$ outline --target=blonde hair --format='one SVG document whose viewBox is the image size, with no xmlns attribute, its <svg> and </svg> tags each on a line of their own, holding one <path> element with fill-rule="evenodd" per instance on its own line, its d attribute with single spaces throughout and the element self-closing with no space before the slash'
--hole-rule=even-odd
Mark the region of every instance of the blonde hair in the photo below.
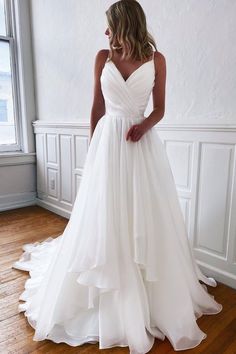
<svg viewBox="0 0 236 354">
<path fill-rule="evenodd" d="M 116 46 L 122 46 L 123 50 L 121 59 L 130 58 L 134 60 L 139 60 L 144 61 L 152 55 L 153 51 L 152 46 L 157 50 L 156 44 L 154 39 L 147 29 L 146 21 L 146 17 L 142 7 L 136 0 L 121 0 L 112 4 L 105 13 L 107 17 L 108 25 L 111 30 L 111 36 L 109 44 L 110 48 L 110 53 L 108 60 L 112 59 L 114 52 Z"/>
</svg>

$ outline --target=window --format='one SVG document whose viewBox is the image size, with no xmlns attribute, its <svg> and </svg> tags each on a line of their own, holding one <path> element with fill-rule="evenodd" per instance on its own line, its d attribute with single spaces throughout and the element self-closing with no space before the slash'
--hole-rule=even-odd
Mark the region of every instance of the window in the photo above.
<svg viewBox="0 0 236 354">
<path fill-rule="evenodd" d="M 14 24 L 14 15 L 13 0 L 0 0 L 0 151 L 13 151 L 20 150 L 20 136 L 19 132 L 20 128 L 19 109 L 18 96 L 19 98 L 18 88 L 16 58 L 16 50 Z"/>
<path fill-rule="evenodd" d="M 4 100 L 0 99 L 0 122 L 3 122 L 8 120 L 7 113 L 7 100 Z"/>
</svg>

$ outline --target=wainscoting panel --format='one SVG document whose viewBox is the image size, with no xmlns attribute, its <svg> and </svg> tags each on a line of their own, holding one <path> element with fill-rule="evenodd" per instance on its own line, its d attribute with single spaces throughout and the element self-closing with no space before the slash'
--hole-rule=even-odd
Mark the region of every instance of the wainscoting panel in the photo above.
<svg viewBox="0 0 236 354">
<path fill-rule="evenodd" d="M 214 126 L 177 126 L 158 123 L 155 128 L 165 147 L 173 174 L 179 198 L 180 205 L 184 218 L 189 239 L 195 254 L 197 261 L 205 273 L 232 287 L 236 288 L 236 218 L 236 192 L 235 159 L 236 127 Z M 89 144 L 89 123 L 52 123 L 36 120 L 33 124 L 36 137 L 37 161 L 37 182 L 38 192 L 37 203 L 46 208 L 69 218 L 77 192 L 79 188 Z"/>
<path fill-rule="evenodd" d="M 235 260 L 236 248 L 236 224 L 235 220 L 236 210 L 236 190 L 235 161 L 236 127 L 205 127 L 167 126 L 160 124 L 156 126 L 157 131 L 165 146 L 173 173 L 180 201 L 181 208 L 184 216 L 189 238 L 197 260 L 199 264 L 203 269 L 205 274 L 211 276 L 236 289 L 236 264 Z"/>
<path fill-rule="evenodd" d="M 49 164 L 53 164 L 57 165 L 58 161 L 57 154 L 58 156 L 57 141 L 57 135 L 53 134 L 47 134 L 46 146 L 47 158 L 47 163 Z"/>
<path fill-rule="evenodd" d="M 193 147 L 193 142 L 171 141 L 165 140 L 165 146 L 171 166 L 173 175 L 174 175 L 176 186 L 180 189 L 185 191 L 190 192 L 191 188 L 192 177 Z M 183 166 L 180 170 L 179 166 Z"/>
<path fill-rule="evenodd" d="M 59 134 L 59 138 L 60 144 L 59 142 L 60 168 L 60 202 L 69 206 L 73 205 L 72 204 L 72 187 L 73 183 L 72 178 L 72 136 L 70 135 L 63 134 Z"/>
<path fill-rule="evenodd" d="M 89 127 L 88 125 L 61 123 L 55 124 L 36 121 L 33 124 L 36 137 L 37 163 L 37 204 L 68 218 L 69 218 L 77 192 L 79 187 L 85 160 L 88 149 Z"/>
<path fill-rule="evenodd" d="M 85 160 L 86 155 L 88 150 L 88 137 L 86 136 L 75 136 L 75 148 L 74 150 L 76 151 L 75 158 L 75 169 L 76 169 L 78 173 L 82 173 L 83 168 Z"/>
<path fill-rule="evenodd" d="M 49 198 L 52 198 L 52 200 L 58 200 L 58 170 L 47 167 L 47 193 Z"/>
<path fill-rule="evenodd" d="M 232 191 L 230 187 L 232 186 L 232 172 L 234 156 L 233 145 L 229 144 L 203 143 L 200 146 L 199 171 L 198 204 L 198 212 L 196 216 L 196 229 L 194 243 L 195 248 L 203 251 L 207 251 L 223 259 L 226 259 L 227 247 L 227 236 L 229 228 L 229 214 L 230 206 L 229 204 Z"/>
<path fill-rule="evenodd" d="M 46 195 L 46 185 L 48 176 L 46 176 L 46 168 L 47 162 L 45 153 L 46 149 L 46 134 L 42 133 L 38 133 L 40 134 L 36 134 L 36 151 L 37 149 L 36 158 L 37 178 L 37 193 L 38 197 L 43 199 Z"/>
</svg>

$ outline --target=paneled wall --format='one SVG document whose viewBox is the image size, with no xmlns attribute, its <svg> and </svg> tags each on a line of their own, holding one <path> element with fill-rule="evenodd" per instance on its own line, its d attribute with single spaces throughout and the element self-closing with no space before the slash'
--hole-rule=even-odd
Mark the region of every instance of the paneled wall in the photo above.
<svg viewBox="0 0 236 354">
<path fill-rule="evenodd" d="M 82 174 L 83 167 L 88 147 L 89 126 L 86 124 L 70 124 L 62 123 L 58 124 L 50 123 L 42 123 L 38 120 L 34 125 L 34 130 L 36 134 L 37 164 L 37 203 L 65 217 L 69 218 L 75 198 Z"/>
<path fill-rule="evenodd" d="M 236 288 L 236 198 L 235 157 L 236 131 L 236 127 L 194 127 L 182 126 L 180 127 L 172 125 L 167 127 L 159 125 L 158 130 L 159 135 L 165 145 L 175 180 L 184 217 L 187 225 L 190 241 L 197 259 L 206 274 L 213 275 L 219 280 L 235 288 Z"/>
<path fill-rule="evenodd" d="M 210 126 L 183 126 L 159 124 L 155 128 L 163 142 L 166 149 L 175 180 L 181 207 L 187 227 L 189 239 L 194 250 L 196 257 L 204 272 L 229 285 L 236 288 L 236 221 L 236 193 L 235 160 L 236 127 Z M 37 164 L 37 203 L 59 214 L 69 218 L 77 190 L 79 186 L 88 147 L 89 123 L 57 123 L 36 121 L 33 123 L 36 136 Z"/>
<path fill-rule="evenodd" d="M 13 153 L 5 153 L 1 154 L 0 161 L 0 211 L 2 211 L 29 206 L 35 204 L 36 190 L 36 169 L 35 162 L 36 160 L 35 153 L 11 152 Z"/>
</svg>

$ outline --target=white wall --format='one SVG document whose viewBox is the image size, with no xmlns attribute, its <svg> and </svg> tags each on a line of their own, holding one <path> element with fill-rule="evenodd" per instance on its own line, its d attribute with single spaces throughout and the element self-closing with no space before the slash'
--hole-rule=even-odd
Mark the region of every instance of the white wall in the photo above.
<svg viewBox="0 0 236 354">
<path fill-rule="evenodd" d="M 235 34 L 236 30 L 236 2 L 232 0 L 165 0 L 161 1 L 145 1 L 148 16 L 160 47 L 166 55 L 168 68 L 167 89 L 167 108 L 165 118 L 165 123 L 188 124 L 235 124 L 236 120 L 236 76 L 234 75 L 236 62 Z"/>
<path fill-rule="evenodd" d="M 235 18 L 236 4 L 235 0 L 181 0 L 146 0 L 140 1 L 145 11 L 149 29 L 156 39 L 159 50 L 166 56 L 168 73 L 167 84 L 166 113 L 162 123 L 193 124 L 235 124 L 236 106 L 236 78 L 234 74 L 236 63 L 236 49 L 235 44 L 236 22 Z M 106 26 L 105 11 L 113 1 L 51 0 L 31 1 L 33 37 L 35 60 L 36 81 L 38 109 L 37 118 L 41 120 L 52 121 L 89 121 L 92 96 L 94 58 L 97 51 L 102 48 L 108 48 L 108 40 L 104 33 Z"/>
<path fill-rule="evenodd" d="M 99 1 L 63 0 L 59 1 L 53 0 L 48 1 L 42 0 L 38 1 L 31 1 L 32 13 L 32 23 L 34 43 L 36 84 L 38 111 L 37 118 L 49 121 L 67 121 L 88 120 L 91 108 L 92 92 L 93 68 L 94 60 L 97 50 L 106 47 L 107 43 L 105 33 L 105 18 L 104 11 L 106 6 Z"/>
</svg>

